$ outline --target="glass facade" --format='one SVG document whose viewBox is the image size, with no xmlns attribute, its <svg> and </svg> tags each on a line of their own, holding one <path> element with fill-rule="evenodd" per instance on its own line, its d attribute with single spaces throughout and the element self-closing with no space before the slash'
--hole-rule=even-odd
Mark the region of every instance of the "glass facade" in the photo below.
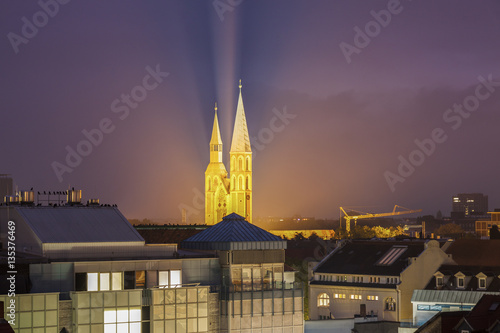
<svg viewBox="0 0 500 333">
<path fill-rule="evenodd" d="M 12 327 L 16 333 L 58 333 L 59 311 L 59 293 L 54 293 L 52 294 L 28 294 L 18 295 L 14 298 L 16 306 L 15 314 L 16 316 L 15 323 Z M 10 298 L 7 296 L 0 296 L 0 301 L 2 301 L 4 305 L 4 310 L 6 315 L 10 312 L 7 308 L 10 303 Z"/>
<path fill-rule="evenodd" d="M 208 327 L 209 323 L 208 316 L 208 301 L 209 287 L 180 287 L 167 289 L 162 288 L 152 290 L 152 332 L 192 333 L 197 332 L 208 332 Z"/>
</svg>

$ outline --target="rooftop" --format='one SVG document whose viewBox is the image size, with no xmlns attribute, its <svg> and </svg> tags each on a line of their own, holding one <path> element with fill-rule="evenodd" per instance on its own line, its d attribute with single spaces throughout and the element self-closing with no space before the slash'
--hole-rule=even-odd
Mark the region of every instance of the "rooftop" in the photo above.
<svg viewBox="0 0 500 333">
<path fill-rule="evenodd" d="M 253 250 L 276 249 L 286 249 L 287 242 L 279 237 L 272 234 L 246 221 L 242 216 L 233 213 L 224 217 L 222 221 L 191 237 L 181 243 L 181 247 L 187 249 L 210 250 Z"/>
<path fill-rule="evenodd" d="M 399 275 L 408 265 L 408 258 L 414 257 L 418 257 L 425 248 L 425 241 L 400 241 L 370 240 L 351 240 L 346 242 L 344 246 L 337 248 L 316 267 L 315 272 L 320 273 L 325 273 L 375 275 Z"/>
<path fill-rule="evenodd" d="M 144 240 L 117 208 L 113 207 L 107 207 L 63 206 L 59 207 L 43 206 L 23 207 L 25 206 L 13 206 L 8 209 L 15 209 L 28 225 L 42 243 L 78 243 L 101 242 L 144 242 Z"/>
</svg>

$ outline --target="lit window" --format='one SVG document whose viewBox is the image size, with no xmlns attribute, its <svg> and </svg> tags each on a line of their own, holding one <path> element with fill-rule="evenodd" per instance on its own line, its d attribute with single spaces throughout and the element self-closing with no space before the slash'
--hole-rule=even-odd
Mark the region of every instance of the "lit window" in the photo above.
<svg viewBox="0 0 500 333">
<path fill-rule="evenodd" d="M 395 311 L 396 309 L 396 304 L 395 300 L 391 297 L 390 297 L 385 300 L 385 310 L 388 311 Z"/>
<path fill-rule="evenodd" d="M 119 290 L 123 290 L 123 272 L 111 272 L 113 273 L 106 272 L 102 273 L 87 273 L 87 291 L 98 291 Z"/>
<path fill-rule="evenodd" d="M 104 333 L 114 333 L 118 332 L 123 333 L 141 333 L 141 308 L 119 308 L 117 309 L 104 309 Z"/>
<path fill-rule="evenodd" d="M 318 296 L 318 307 L 325 307 L 329 306 L 330 302 L 330 298 L 329 297 L 326 293 L 323 293 Z"/>
<path fill-rule="evenodd" d="M 168 271 L 159 271 L 158 274 L 158 280 L 159 286 L 163 287 L 164 288 L 180 286 L 182 282 L 181 270 L 172 270 Z"/>
<path fill-rule="evenodd" d="M 88 273 L 87 276 L 87 291 L 97 291 L 98 289 L 98 274 L 96 273 Z"/>
<path fill-rule="evenodd" d="M 334 294 L 334 298 L 339 299 L 345 299 L 346 297 L 346 295 L 344 294 Z"/>
<path fill-rule="evenodd" d="M 378 296 L 373 296 L 369 295 L 368 297 L 367 295 L 367 300 L 372 301 L 377 301 L 379 299 Z"/>
<path fill-rule="evenodd" d="M 351 296 L 350 294 L 350 299 L 353 300 L 361 300 L 362 298 L 362 296 L 361 295 L 353 294 Z"/>
</svg>

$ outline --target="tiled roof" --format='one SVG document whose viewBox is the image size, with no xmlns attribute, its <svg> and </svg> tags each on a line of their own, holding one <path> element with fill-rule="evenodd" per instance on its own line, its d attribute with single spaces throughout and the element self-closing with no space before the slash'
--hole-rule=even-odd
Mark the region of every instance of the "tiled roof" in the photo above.
<svg viewBox="0 0 500 333">
<path fill-rule="evenodd" d="M 359 241 L 353 240 L 347 242 L 342 248 L 338 248 L 321 263 L 316 267 L 315 272 L 322 273 L 352 274 L 398 276 L 408 265 L 408 258 L 413 257 L 418 257 L 424 249 L 425 241 L 393 241 L 377 240 Z M 399 249 L 405 247 L 405 251 L 399 251 Z"/>
<path fill-rule="evenodd" d="M 287 242 L 279 237 L 272 234 L 246 221 L 242 216 L 233 213 L 225 217 L 222 221 L 199 233 L 189 238 L 181 243 L 181 247 L 188 249 L 211 250 L 253 250 L 276 249 L 286 249 Z"/>
<path fill-rule="evenodd" d="M 442 287 L 438 288 L 441 290 L 475 291 L 474 290 L 482 291 L 479 287 L 479 281 L 476 275 L 483 272 L 487 277 L 487 283 L 485 291 L 500 292 L 500 280 L 498 276 L 500 275 L 500 267 L 478 266 L 454 265 L 441 265 L 437 271 L 441 273 L 445 276 Z M 466 277 L 467 284 L 462 288 L 457 288 L 455 277 L 455 275 L 459 272 L 463 273 Z M 434 276 L 424 289 L 429 290 L 434 290 L 438 289 L 436 286 L 436 279 Z"/>
<path fill-rule="evenodd" d="M 120 212 L 117 208 L 111 207 L 16 207 L 17 211 L 42 243 L 71 243 L 94 242 L 145 242 L 139 234 L 124 216 Z"/>
<path fill-rule="evenodd" d="M 500 256 L 497 254 L 500 253 L 500 240 L 491 240 L 469 239 L 460 239 L 453 242 L 445 252 L 452 255 L 452 259 L 459 265 L 491 266 L 500 266 Z"/>
</svg>

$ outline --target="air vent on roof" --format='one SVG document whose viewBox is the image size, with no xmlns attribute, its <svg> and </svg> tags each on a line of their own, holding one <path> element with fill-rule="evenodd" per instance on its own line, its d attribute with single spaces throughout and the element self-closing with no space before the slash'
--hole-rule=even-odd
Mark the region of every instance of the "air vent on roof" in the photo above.
<svg viewBox="0 0 500 333">
<path fill-rule="evenodd" d="M 87 203 L 87 205 L 92 206 L 99 206 L 99 199 L 97 198 L 93 198 L 95 199 L 89 199 Z"/>
</svg>

